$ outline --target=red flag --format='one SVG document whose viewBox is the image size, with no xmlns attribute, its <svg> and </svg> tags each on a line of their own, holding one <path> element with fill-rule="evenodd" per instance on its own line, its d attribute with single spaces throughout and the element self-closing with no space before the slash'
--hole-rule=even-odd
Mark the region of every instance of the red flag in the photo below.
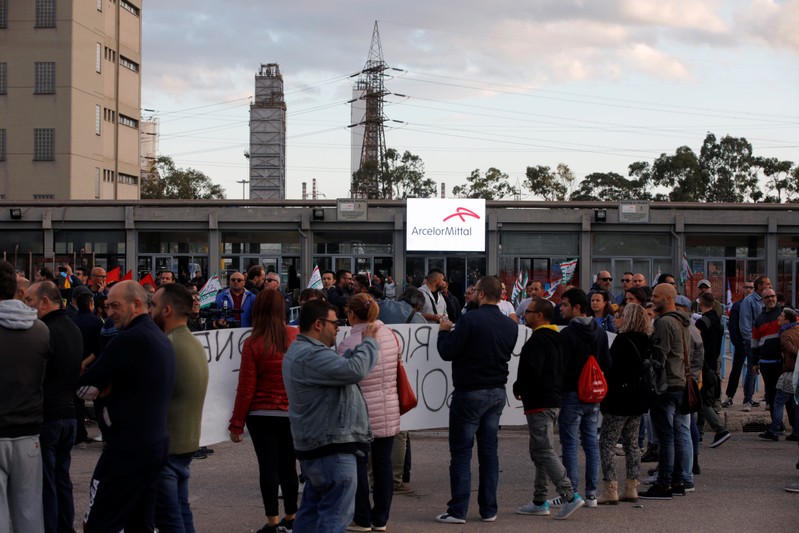
<svg viewBox="0 0 799 533">
<path fill-rule="evenodd" d="M 155 281 L 150 273 L 147 273 L 147 275 L 139 281 L 140 285 L 145 286 L 143 285 L 149 284 L 155 287 L 156 285 Z"/>
<path fill-rule="evenodd" d="M 121 280 L 120 279 L 120 267 L 118 266 L 113 269 L 107 272 L 106 281 L 107 284 Z"/>
<path fill-rule="evenodd" d="M 132 280 L 133 280 L 133 277 L 132 270 L 129 270 L 123 277 L 121 281 Z"/>
</svg>

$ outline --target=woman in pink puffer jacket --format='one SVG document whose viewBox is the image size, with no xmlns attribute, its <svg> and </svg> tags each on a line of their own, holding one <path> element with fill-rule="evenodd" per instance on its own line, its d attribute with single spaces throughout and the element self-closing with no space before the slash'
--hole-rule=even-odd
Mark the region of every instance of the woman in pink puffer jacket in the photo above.
<svg viewBox="0 0 799 533">
<path fill-rule="evenodd" d="M 354 518 L 349 531 L 385 531 L 393 495 L 393 478 L 391 457 L 394 437 L 400 430 L 400 410 L 397 389 L 397 370 L 400 356 L 398 339 L 392 330 L 376 319 L 380 310 L 377 303 L 369 294 L 357 294 L 349 299 L 347 317 L 352 327 L 350 335 L 338 345 L 340 355 L 362 342 L 362 332 L 368 323 L 375 322 L 381 325 L 377 337 L 379 344 L 379 359 L 372 371 L 359 383 L 369 412 L 369 419 L 374 438 L 370 448 L 374 483 L 373 492 L 374 506 L 369 503 L 368 457 L 357 457 L 358 477 Z"/>
</svg>

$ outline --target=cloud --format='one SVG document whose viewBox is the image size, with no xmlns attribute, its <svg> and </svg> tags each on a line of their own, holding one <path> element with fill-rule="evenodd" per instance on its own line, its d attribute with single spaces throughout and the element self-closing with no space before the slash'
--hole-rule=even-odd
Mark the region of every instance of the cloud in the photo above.
<svg viewBox="0 0 799 533">
<path fill-rule="evenodd" d="M 743 32 L 751 38 L 759 42 L 765 43 L 775 48 L 785 49 L 795 53 L 799 52 L 799 1 L 795 0 L 780 2 L 773 0 L 752 0 L 749 6 L 735 13 L 735 19 L 737 24 Z"/>
</svg>

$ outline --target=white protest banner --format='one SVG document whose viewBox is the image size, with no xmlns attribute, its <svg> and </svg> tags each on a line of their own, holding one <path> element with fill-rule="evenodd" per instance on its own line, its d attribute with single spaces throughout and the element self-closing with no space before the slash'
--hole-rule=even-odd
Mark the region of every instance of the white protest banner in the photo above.
<svg viewBox="0 0 799 533">
<path fill-rule="evenodd" d="M 391 324 L 399 340 L 406 370 L 419 402 L 416 408 L 402 416 L 402 429 L 412 429 L 448 428 L 449 407 L 453 390 L 451 375 L 451 363 L 441 360 L 437 350 L 438 324 Z M 245 341 L 250 335 L 250 328 L 238 328 L 198 332 L 194 333 L 205 349 L 208 357 L 209 367 L 209 384 L 204 407 L 201 445 L 208 445 L 227 440 L 230 436 L 227 429 L 235 398 L 242 349 Z M 500 421 L 500 425 L 526 425 L 521 402 L 513 397 L 512 384 L 516 380 L 519 356 L 522 347 L 532 333 L 529 328 L 519 325 L 519 334 L 509 365 L 508 383 L 506 387 L 508 400 Z M 338 343 L 349 334 L 349 328 L 341 327 L 338 332 Z M 616 335 L 609 334 L 610 343 Z"/>
</svg>

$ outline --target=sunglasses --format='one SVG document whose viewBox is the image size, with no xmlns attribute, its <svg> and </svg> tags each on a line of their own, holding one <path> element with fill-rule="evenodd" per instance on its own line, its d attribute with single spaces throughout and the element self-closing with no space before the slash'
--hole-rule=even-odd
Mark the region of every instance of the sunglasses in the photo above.
<svg viewBox="0 0 799 533">
<path fill-rule="evenodd" d="M 611 277 L 601 277 L 603 278 L 598 278 L 602 281 L 611 281 L 614 279 Z"/>
</svg>

